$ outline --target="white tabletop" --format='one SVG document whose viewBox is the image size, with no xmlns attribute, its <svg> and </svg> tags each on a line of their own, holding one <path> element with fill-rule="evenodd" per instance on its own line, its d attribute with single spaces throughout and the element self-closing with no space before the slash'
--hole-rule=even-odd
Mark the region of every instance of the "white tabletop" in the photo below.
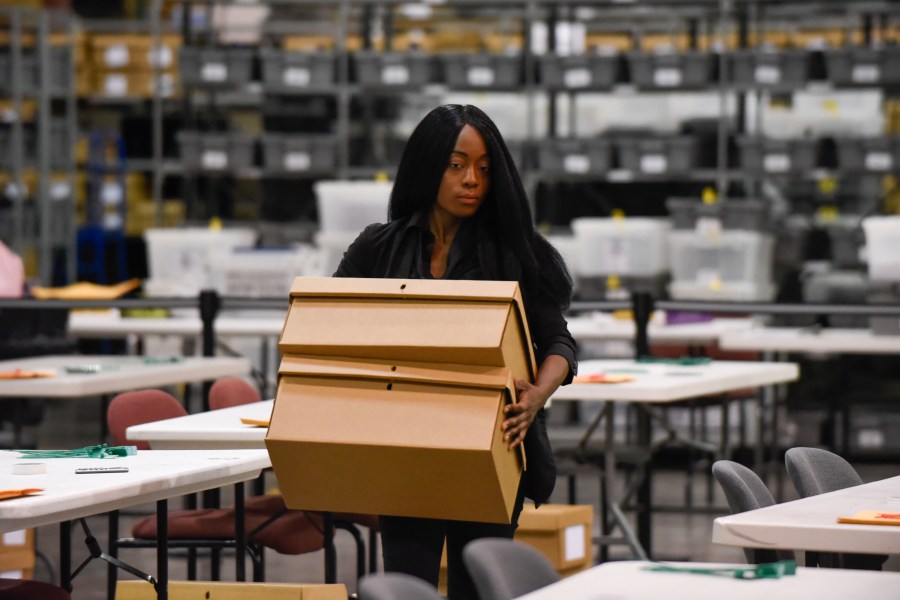
<svg viewBox="0 0 900 600">
<path fill-rule="evenodd" d="M 171 335 L 185 337 L 194 337 L 202 334 L 202 322 L 199 317 L 191 316 L 157 317 L 121 317 L 116 314 L 100 314 L 76 311 L 69 314 L 68 329 L 70 335 L 81 338 L 119 338 L 131 335 Z M 214 322 L 215 334 L 222 336 L 280 336 L 285 320 L 285 313 L 278 313 L 271 316 L 218 316 Z"/>
<path fill-rule="evenodd" d="M 622 561 L 605 563 L 524 596 L 519 600 L 796 600 L 800 599 L 829 600 L 845 600 L 851 598 L 864 598 L 868 600 L 897 600 L 900 588 L 900 573 L 811 568 L 798 568 L 795 575 L 772 579 L 741 580 L 727 577 L 680 573 L 667 573 L 644 571 L 643 567 L 653 564 L 642 561 Z M 749 565 L 735 565 L 700 563 L 663 563 L 683 567 L 746 567 Z"/>
<path fill-rule="evenodd" d="M 132 426 L 126 429 L 126 436 L 129 440 L 149 442 L 153 449 L 247 448 L 264 448 L 267 428 L 242 424 L 241 418 L 264 420 L 270 419 L 274 401 L 263 401 L 222 409 L 203 412 L 175 418 Z"/>
<path fill-rule="evenodd" d="M 646 363 L 623 359 L 585 360 L 579 363 L 579 376 L 597 373 L 632 375 L 635 379 L 629 382 L 617 383 L 575 383 L 560 387 L 551 398 L 555 400 L 620 401 L 658 403 L 672 402 L 689 398 L 726 392 L 738 389 L 775 384 L 796 380 L 800 374 L 796 363 L 784 363 L 745 361 L 712 361 L 706 364 L 694 365 L 683 365 L 659 363 Z"/>
<path fill-rule="evenodd" d="M 106 355 L 60 355 L 54 356 L 33 357 L 0 361 L 0 372 L 11 371 L 15 369 L 32 370 L 55 370 L 56 376 L 30 379 L 0 380 L 0 397 L 34 397 L 57 398 L 89 396 L 122 392 L 135 389 L 165 386 L 194 381 L 211 380 L 230 375 L 247 375 L 252 367 L 248 359 L 236 357 L 133 357 Z M 65 368 L 97 368 L 97 372 L 83 373 L 69 373 Z"/>
<path fill-rule="evenodd" d="M 752 327 L 754 321 L 749 318 L 718 318 L 707 322 L 672 324 L 651 321 L 648 325 L 648 336 L 651 342 L 663 342 L 683 344 L 702 344 L 715 343 L 722 334 Z M 593 313 L 589 314 L 567 317 L 569 331 L 578 341 L 599 340 L 634 340 L 636 327 L 633 320 L 618 319 L 606 313 Z"/>
<path fill-rule="evenodd" d="M 720 348 L 731 350 L 743 350 L 818 353 L 884 353 L 889 354 L 900 353 L 900 336 L 875 335 L 869 329 L 856 329 L 822 328 L 824 329 L 759 327 L 757 328 L 725 332 L 719 339 Z"/>
<path fill-rule="evenodd" d="M 266 450 L 250 450 L 156 451 L 141 451 L 134 456 L 111 459 L 94 459 L 72 458 L 42 459 L 19 458 L 16 451 L 0 451 L 0 489 L 40 488 L 45 490 L 39 494 L 0 501 L 0 532 L 50 524 L 107 512 L 135 505 L 198 492 L 256 478 L 262 470 L 272 466 Z M 46 473 L 33 475 L 12 475 L 12 464 L 37 461 L 46 465 Z M 128 473 L 93 474 L 75 474 L 76 467 L 123 466 L 130 468 Z"/>
<path fill-rule="evenodd" d="M 900 476 L 829 493 L 788 502 L 739 514 L 716 518 L 714 522 L 712 541 L 717 544 L 744 547 L 884 554 L 900 553 L 900 527 L 883 525 L 837 524 L 837 517 L 849 517 L 863 510 L 876 510 L 894 513 L 900 512 Z M 900 596 L 900 588 L 894 590 L 895 596 Z"/>
</svg>

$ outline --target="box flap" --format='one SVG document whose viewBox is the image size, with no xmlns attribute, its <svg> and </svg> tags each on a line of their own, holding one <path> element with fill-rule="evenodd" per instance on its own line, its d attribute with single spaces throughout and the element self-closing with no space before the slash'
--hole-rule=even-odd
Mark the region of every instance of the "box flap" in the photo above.
<svg viewBox="0 0 900 600">
<path fill-rule="evenodd" d="M 588 505 L 542 504 L 539 508 L 535 508 L 533 504 L 525 504 L 519 518 L 519 529 L 533 531 L 556 531 L 577 524 L 591 524 L 593 517 L 593 507 Z"/>
<path fill-rule="evenodd" d="M 398 361 L 387 362 L 382 360 L 372 359 L 312 356 L 302 355 L 285 355 L 282 360 L 278 375 L 316 376 L 329 377 L 353 377 L 397 381 L 416 381 L 426 383 L 495 389 L 507 387 L 514 390 L 509 369 L 502 367 L 471 365 Z"/>
<path fill-rule="evenodd" d="M 291 298 L 300 297 L 348 297 L 442 299 L 503 302 L 514 300 L 517 295 L 518 283 L 514 281 L 444 280 L 328 277 L 296 277 L 290 292 Z"/>
</svg>

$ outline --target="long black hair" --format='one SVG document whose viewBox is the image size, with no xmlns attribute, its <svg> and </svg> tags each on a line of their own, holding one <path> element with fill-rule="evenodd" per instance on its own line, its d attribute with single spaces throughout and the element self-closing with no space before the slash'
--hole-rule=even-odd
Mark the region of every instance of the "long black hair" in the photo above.
<svg viewBox="0 0 900 600">
<path fill-rule="evenodd" d="M 399 163 L 389 203 L 388 216 L 391 221 L 408 217 L 422 209 L 430 210 L 437 198 L 442 178 L 460 132 L 465 125 L 473 126 L 482 136 L 490 158 L 490 184 L 487 196 L 474 219 L 487 236 L 479 240 L 492 238 L 497 247 L 488 252 L 484 251 L 485 245 L 480 243 L 479 253 L 482 263 L 492 261 L 502 279 L 519 280 L 524 291 L 544 295 L 565 309 L 571 300 L 572 280 L 560 255 L 535 228 L 527 195 L 507 146 L 493 121 L 480 109 L 471 105 L 442 105 L 430 111 L 417 126 L 408 139 Z"/>
</svg>

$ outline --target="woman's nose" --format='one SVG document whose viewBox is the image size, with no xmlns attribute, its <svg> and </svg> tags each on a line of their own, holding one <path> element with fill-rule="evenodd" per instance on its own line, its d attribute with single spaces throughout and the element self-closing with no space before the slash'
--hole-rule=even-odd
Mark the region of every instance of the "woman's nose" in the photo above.
<svg viewBox="0 0 900 600">
<path fill-rule="evenodd" d="M 473 186 L 479 184 L 479 179 L 476 167 L 470 167 L 465 169 L 463 183 L 467 185 Z"/>
</svg>

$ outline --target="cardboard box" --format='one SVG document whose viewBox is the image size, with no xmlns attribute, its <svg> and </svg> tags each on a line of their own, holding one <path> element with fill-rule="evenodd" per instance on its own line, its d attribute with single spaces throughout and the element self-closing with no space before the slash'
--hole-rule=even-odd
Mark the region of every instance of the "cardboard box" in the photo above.
<svg viewBox="0 0 900 600">
<path fill-rule="evenodd" d="M 2 533 L 0 537 L 0 573 L 5 577 L 26 579 L 30 578 L 35 564 L 34 529 L 25 529 Z"/>
<path fill-rule="evenodd" d="M 255 600 L 262 597 L 268 600 L 346 600 L 348 596 L 346 587 L 342 584 L 278 584 L 234 582 L 170 581 L 168 587 L 168 596 L 170 600 Z M 116 589 L 116 599 L 121 600 L 155 600 L 157 596 L 153 586 L 143 581 L 118 581 Z"/>
<path fill-rule="evenodd" d="M 508 450 L 500 429 L 504 406 L 515 398 L 512 378 L 507 368 L 460 365 L 422 363 L 285 355 L 279 373 L 279 383 L 266 442 L 281 491 L 289 508 L 494 522 L 510 521 L 523 464 L 522 453 Z"/>
<path fill-rule="evenodd" d="M 531 504 L 526 504 L 519 518 L 519 526 L 516 532 L 515 539 L 538 549 L 563 576 L 589 568 L 593 563 L 592 529 L 593 513 L 593 506 L 587 505 L 543 504 L 538 510 Z"/>
<path fill-rule="evenodd" d="M 291 304 L 278 346 L 283 355 L 339 356 L 353 358 L 477 365 L 509 368 L 514 378 L 533 381 L 536 372 L 534 356 L 518 282 L 332 278 L 297 277 L 291 291 Z"/>
</svg>

